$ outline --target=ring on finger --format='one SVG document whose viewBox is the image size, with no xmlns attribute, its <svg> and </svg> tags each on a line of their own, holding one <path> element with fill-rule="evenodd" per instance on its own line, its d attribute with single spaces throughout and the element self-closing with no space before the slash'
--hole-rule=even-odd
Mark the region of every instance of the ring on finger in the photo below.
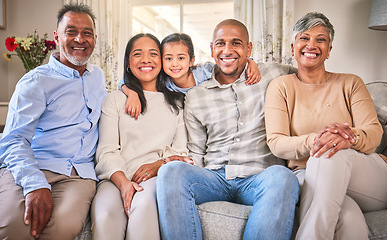
<svg viewBox="0 0 387 240">
<path fill-rule="evenodd" d="M 145 176 L 149 176 L 149 174 L 145 172 L 144 174 Z"/>
<path fill-rule="evenodd" d="M 337 145 L 334 141 L 331 140 L 330 142 L 332 143 L 335 148 Z"/>
</svg>

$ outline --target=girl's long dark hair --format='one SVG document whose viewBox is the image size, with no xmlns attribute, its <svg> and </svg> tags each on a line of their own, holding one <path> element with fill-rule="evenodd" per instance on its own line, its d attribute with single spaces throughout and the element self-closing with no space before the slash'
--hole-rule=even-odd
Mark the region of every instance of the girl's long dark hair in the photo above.
<svg viewBox="0 0 387 240">
<path fill-rule="evenodd" d="M 149 33 L 139 33 L 131 38 L 128 42 L 126 48 L 124 59 L 124 82 L 127 87 L 137 93 L 141 104 L 141 113 L 144 113 L 146 111 L 147 103 L 143 89 L 142 85 L 136 76 L 135 77 L 128 66 L 130 53 L 133 47 L 134 42 L 140 38 L 144 37 L 148 37 L 152 39 L 157 45 L 161 55 L 161 45 L 158 39 L 153 35 Z M 163 93 L 165 99 L 171 106 L 173 110 L 177 113 L 183 106 L 184 93 L 173 92 L 168 89 L 165 84 L 165 77 L 163 77 L 164 73 L 162 68 L 157 78 L 156 85 L 156 90 Z"/>
</svg>

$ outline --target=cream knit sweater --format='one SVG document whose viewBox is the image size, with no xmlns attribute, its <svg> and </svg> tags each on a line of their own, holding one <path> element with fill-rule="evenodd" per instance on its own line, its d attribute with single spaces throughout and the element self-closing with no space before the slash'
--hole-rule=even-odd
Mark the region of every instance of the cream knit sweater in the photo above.
<svg viewBox="0 0 387 240">
<path fill-rule="evenodd" d="M 129 180 L 140 166 L 147 163 L 151 163 L 174 154 L 187 155 L 186 144 L 187 140 L 186 131 L 181 110 L 179 114 L 174 113 L 171 107 L 164 99 L 164 95 L 159 92 L 154 92 L 144 91 L 147 102 L 147 110 L 136 120 L 125 113 L 125 105 L 127 97 L 120 91 L 116 91 L 109 94 L 105 99 L 102 106 L 102 113 L 99 126 L 99 142 L 96 155 L 96 172 L 99 179 L 109 179 L 114 172 L 119 171 L 123 171 Z"/>
</svg>

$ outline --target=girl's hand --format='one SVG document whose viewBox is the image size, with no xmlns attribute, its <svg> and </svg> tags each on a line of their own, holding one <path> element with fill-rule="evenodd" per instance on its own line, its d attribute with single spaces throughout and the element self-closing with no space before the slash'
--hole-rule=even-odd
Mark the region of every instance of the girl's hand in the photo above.
<svg viewBox="0 0 387 240">
<path fill-rule="evenodd" d="M 128 96 L 125 108 L 125 112 L 137 120 L 139 115 L 141 114 L 141 103 L 139 99 L 138 94 L 134 91 L 130 89 L 125 85 L 122 85 L 121 90 Z"/>
<path fill-rule="evenodd" d="M 260 72 L 258 68 L 258 66 L 254 60 L 250 59 L 248 59 L 248 65 L 246 71 L 247 79 L 245 83 L 247 84 L 245 85 L 251 85 L 259 82 L 261 78 L 261 76 Z"/>
<path fill-rule="evenodd" d="M 147 164 L 142 165 L 134 174 L 131 180 L 132 181 L 138 183 L 138 184 L 151 178 L 155 176 L 157 176 L 158 169 L 164 164 L 164 161 L 160 160 L 157 161 L 153 163 Z"/>
</svg>

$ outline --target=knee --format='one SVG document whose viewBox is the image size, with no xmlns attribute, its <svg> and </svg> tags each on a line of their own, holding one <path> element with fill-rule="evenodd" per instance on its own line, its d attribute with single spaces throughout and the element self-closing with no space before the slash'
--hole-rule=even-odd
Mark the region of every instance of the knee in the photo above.
<svg viewBox="0 0 387 240">
<path fill-rule="evenodd" d="M 59 217 L 52 216 L 49 223 L 48 224 L 45 228 L 42 233 L 42 239 L 54 239 L 54 237 L 57 239 L 74 239 L 82 230 L 84 226 L 86 218 L 77 217 L 73 215 L 71 216 L 67 216 Z"/>
<path fill-rule="evenodd" d="M 187 172 L 187 168 L 189 167 L 189 164 L 179 161 L 173 161 L 164 165 L 159 169 L 157 179 L 157 188 L 161 187 L 176 187 L 177 184 L 181 183 L 182 180 L 184 180 L 184 173 Z"/>
<path fill-rule="evenodd" d="M 281 192 L 280 197 L 282 194 L 283 198 L 289 199 L 290 198 L 294 199 L 298 199 L 299 191 L 299 183 L 297 178 L 295 174 L 289 169 L 283 166 L 277 165 L 273 165 L 275 166 L 271 166 L 265 170 L 268 174 L 271 179 L 269 182 L 271 186 L 268 186 L 268 189 L 277 193 L 277 194 Z"/>
<path fill-rule="evenodd" d="M 114 222 L 118 219 L 126 219 L 126 214 L 124 210 L 122 199 L 118 189 L 116 190 L 114 185 L 109 183 L 102 186 L 101 191 L 97 191 L 97 193 L 92 203 L 91 212 L 91 216 L 93 225 L 96 225 L 102 228 L 105 226 L 109 226 L 110 222 Z"/>
<path fill-rule="evenodd" d="M 356 151 L 352 149 L 342 149 L 340 150 L 330 157 L 328 158 L 325 156 L 332 150 L 329 150 L 323 154 L 319 157 L 317 157 L 311 156 L 306 165 L 318 163 L 320 165 L 328 166 L 332 165 L 333 167 L 338 165 L 339 164 L 347 164 L 348 159 L 352 152 L 352 151 Z"/>
</svg>

